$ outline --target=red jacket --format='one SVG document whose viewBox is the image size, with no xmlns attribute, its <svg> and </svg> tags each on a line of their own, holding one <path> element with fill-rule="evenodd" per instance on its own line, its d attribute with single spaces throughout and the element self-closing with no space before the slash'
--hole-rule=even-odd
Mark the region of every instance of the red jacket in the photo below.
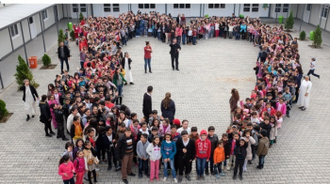
<svg viewBox="0 0 330 184">
<path fill-rule="evenodd" d="M 276 110 L 272 107 L 271 106 L 270 115 L 273 116 L 276 114 Z M 262 113 L 266 111 L 267 112 L 268 112 L 267 109 L 267 107 L 265 107 L 262 111 Z"/>
<path fill-rule="evenodd" d="M 204 158 L 208 159 L 210 158 L 211 150 L 211 142 L 207 139 L 203 141 L 202 139 L 197 139 L 195 143 L 196 153 L 196 157 L 199 158 Z"/>
</svg>

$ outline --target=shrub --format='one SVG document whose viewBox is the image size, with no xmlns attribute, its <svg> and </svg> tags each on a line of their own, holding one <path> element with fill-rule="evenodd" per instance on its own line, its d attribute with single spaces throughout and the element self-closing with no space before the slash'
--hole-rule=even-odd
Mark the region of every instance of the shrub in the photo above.
<svg viewBox="0 0 330 184">
<path fill-rule="evenodd" d="M 300 41 L 301 40 L 305 40 L 306 36 L 306 35 L 305 31 L 302 31 L 299 36 Z"/>
<path fill-rule="evenodd" d="M 287 29 L 288 30 L 293 28 L 294 23 L 293 14 L 292 16 L 292 11 L 290 11 L 290 14 L 288 18 L 286 19 L 285 24 L 285 29 Z"/>
<path fill-rule="evenodd" d="M 6 108 L 6 103 L 2 100 L 0 98 L 0 119 L 1 119 L 8 115 L 8 112 Z"/>
<path fill-rule="evenodd" d="M 65 34 L 64 34 L 62 29 L 60 29 L 58 35 L 58 46 L 60 46 L 60 43 L 65 41 Z"/>
<path fill-rule="evenodd" d="M 83 12 L 80 12 L 79 17 L 79 22 L 81 22 L 82 21 L 84 17 L 82 13 Z"/>
<path fill-rule="evenodd" d="M 320 26 L 318 25 L 314 32 L 314 36 L 313 45 L 315 47 L 320 47 L 322 43 L 322 32 Z"/>
<path fill-rule="evenodd" d="M 43 64 L 45 66 L 48 68 L 51 63 L 51 58 L 46 54 L 44 54 L 42 58 Z"/>
<path fill-rule="evenodd" d="M 18 58 L 18 65 L 16 67 L 16 73 L 14 74 L 16 81 L 16 82 L 18 85 L 20 87 L 24 85 L 24 80 L 27 79 L 31 82 L 29 83 L 36 88 L 40 85 L 34 81 L 32 72 L 31 71 L 29 68 L 29 67 L 23 58 L 19 55 Z"/>
<path fill-rule="evenodd" d="M 75 34 L 73 30 L 71 30 L 70 34 L 71 40 L 75 40 Z"/>
</svg>

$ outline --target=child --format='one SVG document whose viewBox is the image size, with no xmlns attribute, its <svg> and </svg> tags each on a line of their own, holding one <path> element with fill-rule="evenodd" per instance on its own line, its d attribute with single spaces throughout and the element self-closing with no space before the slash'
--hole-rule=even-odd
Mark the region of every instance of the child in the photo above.
<svg viewBox="0 0 330 184">
<path fill-rule="evenodd" d="M 196 140 L 195 144 L 196 154 L 196 162 L 197 168 L 196 166 L 197 172 L 197 180 L 201 180 L 199 179 L 205 180 L 204 174 L 204 170 L 206 163 L 206 161 L 209 161 L 211 152 L 211 143 L 207 138 L 207 134 L 206 130 L 202 130 L 200 133 L 200 139 Z"/>
<path fill-rule="evenodd" d="M 197 127 L 192 127 L 191 130 L 191 134 L 189 135 L 189 139 L 193 140 L 194 141 L 195 141 L 200 138 L 199 137 L 199 136 Z"/>
<path fill-rule="evenodd" d="M 83 151 L 84 147 L 84 142 L 82 138 L 81 138 L 77 140 L 75 146 L 73 150 L 74 160 L 77 156 L 77 152 L 79 151 Z"/>
<path fill-rule="evenodd" d="M 239 179 L 242 180 L 243 180 L 243 169 L 244 161 L 246 157 L 247 154 L 246 149 L 248 145 L 245 141 L 245 139 L 243 138 L 239 140 L 239 144 L 237 144 L 235 150 L 234 149 L 236 159 L 235 164 L 233 180 L 236 180 L 237 178 L 237 174 L 239 168 Z"/>
<path fill-rule="evenodd" d="M 59 164 L 58 173 L 58 174 L 62 176 L 63 182 L 63 183 L 74 184 L 74 177 L 73 172 L 74 174 L 75 170 L 73 163 L 70 161 L 70 157 L 68 155 L 64 155 L 60 160 Z"/>
<path fill-rule="evenodd" d="M 271 127 L 270 123 L 270 119 L 267 117 L 265 117 L 264 120 L 265 121 L 260 124 L 260 128 L 266 130 L 267 132 L 267 136 L 269 139 L 270 135 Z"/>
<path fill-rule="evenodd" d="M 73 161 L 73 156 L 74 158 L 73 153 L 73 144 L 71 142 L 67 142 L 65 145 L 65 149 L 66 149 L 62 155 L 62 156 L 67 155 L 68 155 L 71 161 Z"/>
<path fill-rule="evenodd" d="M 310 74 L 311 74 L 319 78 L 320 78 L 320 75 L 314 73 L 315 71 L 315 66 L 316 58 L 311 58 L 310 67 L 310 69 L 307 75 L 310 76 Z"/>
<path fill-rule="evenodd" d="M 168 118 L 165 118 L 164 121 L 163 120 L 159 127 L 159 135 L 163 137 L 164 137 L 165 133 L 169 133 L 171 130 L 170 122 Z"/>
<path fill-rule="evenodd" d="M 108 158 L 107 157 L 108 162 L 108 166 L 107 170 L 109 171 L 113 168 L 112 167 L 111 157 L 113 157 L 113 163 L 115 166 L 116 170 L 118 170 L 119 169 L 115 157 L 114 152 L 115 154 L 114 145 L 116 140 L 115 139 L 115 134 L 113 130 L 110 126 L 106 126 L 108 127 L 105 127 L 105 132 L 106 132 L 103 136 L 103 140 L 105 148 L 105 150 L 107 154 Z"/>
<path fill-rule="evenodd" d="M 83 184 L 83 180 L 85 171 L 85 165 L 84 154 L 82 150 L 79 150 L 76 155 L 76 160 L 75 158 L 74 163 L 76 174 L 76 184 Z"/>
<path fill-rule="evenodd" d="M 171 132 L 170 132 L 172 139 L 173 142 L 175 142 L 180 138 L 181 138 L 180 132 L 179 134 L 177 131 L 177 127 L 174 123 L 171 127 Z"/>
<path fill-rule="evenodd" d="M 148 172 L 149 168 L 148 165 L 149 160 L 149 156 L 146 151 L 147 147 L 149 146 L 149 142 L 147 140 L 148 135 L 146 134 L 142 134 L 140 140 L 137 144 L 137 148 L 136 148 L 139 164 L 139 178 L 142 178 L 142 174 L 143 168 L 144 167 L 145 174 L 148 178 L 149 176 Z"/>
<path fill-rule="evenodd" d="M 209 175 L 209 169 L 208 171 L 209 163 L 210 161 L 210 169 L 212 175 L 214 172 L 213 167 L 214 169 L 213 164 L 214 166 L 213 161 L 213 155 L 214 151 L 218 144 L 219 140 L 217 135 L 213 133 L 215 132 L 215 126 L 210 126 L 208 129 L 208 135 L 207 137 L 211 144 L 211 152 L 209 161 L 206 162 L 205 169 L 205 174 L 208 175 Z"/>
<path fill-rule="evenodd" d="M 161 147 L 160 140 L 159 136 L 155 136 L 153 139 L 152 143 L 149 144 L 146 151 L 147 151 L 148 154 L 150 159 L 150 181 L 152 182 L 155 177 L 158 182 L 159 180 L 159 168 L 161 156 Z"/>
<path fill-rule="evenodd" d="M 277 134 L 277 122 L 275 116 L 270 116 L 270 122 L 271 128 L 270 135 L 269 140 L 270 138 L 270 143 L 269 148 L 271 148 L 275 141 L 275 138 Z"/>
<path fill-rule="evenodd" d="M 173 140 L 172 142 L 172 135 L 168 133 L 166 133 L 165 136 L 165 140 L 162 141 L 161 150 L 162 155 L 164 163 L 164 177 L 163 182 L 165 182 L 166 181 L 168 176 L 167 170 L 168 164 L 167 164 L 169 161 L 171 167 L 172 175 L 174 182 L 177 183 L 176 174 L 176 172 L 174 166 L 174 157 L 177 151 L 176 148 L 176 144 Z"/>
<path fill-rule="evenodd" d="M 230 149 L 231 145 L 228 140 L 228 135 L 227 133 L 223 133 L 222 136 L 221 140 L 219 140 L 223 142 L 223 145 L 225 154 L 225 158 L 223 166 L 223 168 L 226 168 L 227 164 L 228 164 L 227 161 L 229 159 L 230 155 Z"/>
<path fill-rule="evenodd" d="M 93 173 L 94 182 L 97 182 L 96 174 L 95 167 L 96 169 L 96 164 L 98 164 L 98 160 L 96 156 L 95 156 L 96 154 L 93 147 L 92 146 L 90 141 L 85 141 L 85 149 L 83 150 L 85 163 L 85 169 L 88 170 L 88 180 L 90 184 L 92 184 L 91 177 L 91 173 Z"/>
<path fill-rule="evenodd" d="M 230 145 L 230 156 L 228 160 L 227 161 L 227 168 L 228 172 L 231 168 L 234 168 L 235 162 L 236 161 L 235 157 L 235 153 L 234 151 L 240 136 L 239 137 L 239 133 L 237 132 L 232 132 L 233 136 L 232 134 L 232 138 L 229 143 Z M 231 159 L 231 165 L 230 167 L 229 163 Z M 234 124 L 233 126 L 235 126 Z"/>
<path fill-rule="evenodd" d="M 243 167 L 243 171 L 247 171 L 247 168 L 246 168 L 248 161 L 252 160 L 252 147 L 250 147 L 256 143 L 255 139 L 251 136 L 251 131 L 249 130 L 245 130 L 243 133 L 243 137 L 247 143 L 246 153 L 247 153 L 244 163 Z"/>
<path fill-rule="evenodd" d="M 225 161 L 225 151 L 223 146 L 223 142 L 221 139 L 218 143 L 218 147 L 214 150 L 214 159 L 213 157 L 214 163 L 214 174 L 218 180 L 220 176 L 224 176 L 226 175 L 222 172 L 221 168 L 222 166 L 222 162 Z M 219 174 L 220 172 L 220 175 Z"/>
<path fill-rule="evenodd" d="M 284 100 L 285 99 L 281 98 L 280 97 L 279 102 L 276 103 L 276 111 L 280 111 L 283 113 L 281 114 L 286 114 L 286 112 L 287 108 L 285 102 L 284 104 Z"/>
<path fill-rule="evenodd" d="M 191 171 L 192 167 L 192 161 L 194 160 L 195 156 L 195 150 L 196 152 L 195 146 L 195 142 L 188 137 L 188 132 L 185 130 L 184 129 L 181 133 L 182 139 L 180 139 L 176 142 L 177 150 L 177 160 L 176 165 L 178 165 L 179 171 L 179 177 L 178 182 L 180 183 L 182 182 L 183 174 L 184 169 L 185 171 L 185 176 L 189 182 L 190 180 L 191 182 L 191 178 L 189 175 Z"/>
<path fill-rule="evenodd" d="M 150 144 L 153 140 L 155 136 L 159 136 L 157 127 L 153 127 L 151 131 L 151 134 L 149 134 L 148 139 L 148 140 Z M 162 140 L 162 137 L 160 137 L 160 140 Z"/>
</svg>

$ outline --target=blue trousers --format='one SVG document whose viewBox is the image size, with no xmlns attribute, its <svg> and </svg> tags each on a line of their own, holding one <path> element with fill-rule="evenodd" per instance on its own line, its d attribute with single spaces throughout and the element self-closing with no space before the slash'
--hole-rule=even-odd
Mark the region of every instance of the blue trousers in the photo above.
<svg viewBox="0 0 330 184">
<path fill-rule="evenodd" d="M 204 170 L 206 163 L 206 158 L 196 158 L 197 170 L 197 175 L 202 176 L 200 175 L 204 175 Z"/>
<path fill-rule="evenodd" d="M 149 59 L 144 58 L 145 62 L 144 69 L 145 67 L 145 71 L 147 71 L 147 66 L 148 64 L 149 71 L 150 73 L 151 69 L 151 58 Z"/>
<path fill-rule="evenodd" d="M 174 178 L 176 178 L 176 171 L 174 165 L 174 159 L 172 160 L 170 160 L 169 164 L 170 162 L 170 165 L 173 179 Z M 168 165 L 167 162 L 164 162 L 164 177 L 168 177 L 167 169 Z"/>
</svg>

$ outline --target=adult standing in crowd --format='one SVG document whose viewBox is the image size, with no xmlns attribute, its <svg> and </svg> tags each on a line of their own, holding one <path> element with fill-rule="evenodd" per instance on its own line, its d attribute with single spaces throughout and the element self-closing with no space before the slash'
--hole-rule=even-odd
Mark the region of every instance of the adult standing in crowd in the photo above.
<svg viewBox="0 0 330 184">
<path fill-rule="evenodd" d="M 151 68 L 151 57 L 152 49 L 149 42 L 150 41 L 146 41 L 146 46 L 144 48 L 144 57 L 145 63 L 144 67 L 145 69 L 145 73 L 147 73 L 147 66 L 148 64 L 149 72 L 152 73 Z"/>
<path fill-rule="evenodd" d="M 231 95 L 232 95 L 229 101 L 230 105 L 231 123 L 233 119 L 233 114 L 237 107 L 238 107 L 237 104 L 239 100 L 239 91 L 238 93 L 237 89 L 233 88 L 231 91 Z"/>
<path fill-rule="evenodd" d="M 164 118 L 168 118 L 172 124 L 175 114 L 175 112 L 176 110 L 174 101 L 171 98 L 171 94 L 172 93 L 168 92 L 165 94 L 165 98 L 162 100 L 161 105 L 161 109 L 162 115 Z"/>
<path fill-rule="evenodd" d="M 265 157 L 268 153 L 269 144 L 269 140 L 267 136 L 267 131 L 265 130 L 261 130 L 260 135 L 261 139 L 259 141 L 258 145 L 257 154 L 259 158 L 259 163 L 257 167 L 259 169 L 263 169 L 264 165 Z"/>
<path fill-rule="evenodd" d="M 24 82 L 25 85 L 21 87 L 20 86 L 20 90 L 23 90 L 23 98 L 25 111 L 27 115 L 26 121 L 29 121 L 30 119 L 30 114 L 34 119 L 35 113 L 34 105 L 37 98 L 39 98 L 38 94 L 35 88 L 31 85 L 30 84 L 28 79 L 25 79 Z"/>
<path fill-rule="evenodd" d="M 45 135 L 48 137 L 53 137 L 51 136 L 56 134 L 52 131 L 51 122 L 51 115 L 50 108 L 47 102 L 47 96 L 43 94 L 41 100 L 39 104 L 40 110 L 40 120 L 45 126 L 44 125 Z M 49 133 L 48 131 L 49 129 Z"/>
<path fill-rule="evenodd" d="M 146 122 L 149 122 L 149 117 L 152 113 L 152 99 L 151 95 L 153 91 L 153 87 L 152 86 L 148 86 L 147 88 L 147 92 L 144 94 L 143 101 L 143 112 Z"/>
<path fill-rule="evenodd" d="M 179 56 L 179 52 L 181 49 L 180 44 L 177 43 L 177 39 L 175 37 L 170 45 L 171 50 L 170 51 L 171 59 L 172 63 L 172 67 L 173 71 L 175 68 L 178 72 L 179 70 L 179 66 L 178 68 L 179 63 L 178 60 Z M 174 63 L 174 59 L 175 61 L 175 66 Z"/>
<path fill-rule="evenodd" d="M 131 69 L 131 63 L 132 61 L 130 57 L 129 56 L 128 52 L 125 52 L 124 57 L 121 64 L 122 64 L 123 67 L 126 73 L 125 76 L 125 78 L 127 81 L 126 85 L 128 83 L 132 85 L 134 85 L 133 80 Z"/>
<path fill-rule="evenodd" d="M 310 93 L 312 86 L 312 81 L 311 83 L 310 79 L 308 75 L 304 77 L 304 79 L 301 84 L 299 91 L 300 94 L 299 97 L 297 104 L 302 111 L 306 110 L 306 109 L 309 105 L 310 97 Z"/>
<path fill-rule="evenodd" d="M 61 65 L 61 71 L 62 75 L 64 73 L 63 70 L 63 62 L 65 61 L 67 67 L 67 71 L 69 71 L 69 65 L 68 60 L 70 60 L 70 51 L 67 46 L 65 46 L 63 42 L 60 42 L 60 46 L 58 48 L 58 57 L 60 61 Z"/>
</svg>

